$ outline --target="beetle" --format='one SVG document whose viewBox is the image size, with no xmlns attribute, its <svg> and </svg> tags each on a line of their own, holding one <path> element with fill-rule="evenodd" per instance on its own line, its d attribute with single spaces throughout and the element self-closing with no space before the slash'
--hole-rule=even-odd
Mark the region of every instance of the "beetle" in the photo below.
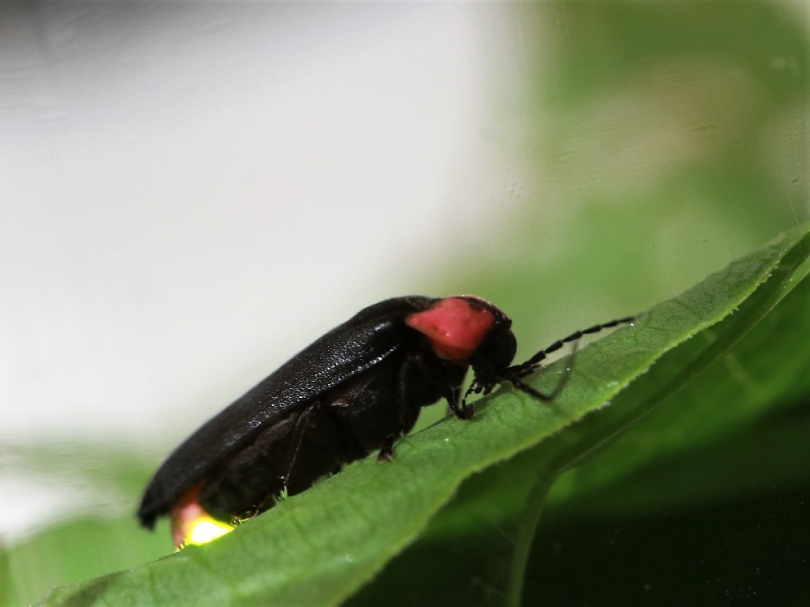
<svg viewBox="0 0 810 607">
<path fill-rule="evenodd" d="M 144 528 L 152 529 L 158 517 L 170 515 L 176 548 L 184 544 L 193 520 L 206 516 L 230 525 L 271 508 L 283 493 L 294 495 L 310 487 L 319 478 L 337 471 L 345 464 L 379 450 L 378 459 L 391 459 L 395 442 L 413 428 L 421 408 L 444 398 L 456 418 L 470 420 L 474 408 L 466 401 L 471 394 L 487 394 L 504 381 L 542 401 L 551 401 L 560 393 L 570 376 L 571 365 L 550 393 L 541 393 L 522 381 L 546 356 L 581 337 L 634 320 L 629 317 L 594 326 L 557 341 L 521 364 L 511 365 L 517 346 L 509 317 L 491 303 L 471 295 L 441 298 L 410 296 L 388 299 L 365 308 L 344 323 L 324 335 L 198 429 L 165 460 L 146 487 L 137 515 Z M 463 400 L 459 389 L 470 366 L 475 376 Z"/>
</svg>

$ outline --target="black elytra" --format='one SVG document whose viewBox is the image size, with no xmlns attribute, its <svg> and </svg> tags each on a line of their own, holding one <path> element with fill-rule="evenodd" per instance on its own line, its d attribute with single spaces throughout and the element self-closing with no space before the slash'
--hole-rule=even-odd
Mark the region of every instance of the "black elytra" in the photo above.
<svg viewBox="0 0 810 607">
<path fill-rule="evenodd" d="M 570 370 L 563 374 L 553 392 L 543 394 L 521 381 L 550 354 L 585 335 L 632 322 L 633 316 L 593 326 L 563 338 L 519 365 L 511 365 L 517 346 L 510 319 L 494 305 L 472 295 L 443 298 L 409 296 L 389 299 L 367 307 L 307 347 L 196 431 L 165 460 L 148 484 L 137 514 L 142 526 L 152 529 L 157 518 L 170 513 L 191 489 L 198 505 L 214 518 L 228 523 L 253 516 L 273 506 L 283 491 L 292 496 L 310 487 L 318 478 L 338 471 L 343 465 L 379 450 L 381 458 L 391 458 L 394 442 L 413 428 L 421 408 L 444 398 L 457 418 L 470 419 L 474 410 L 466 401 L 470 394 L 490 393 L 499 383 L 507 382 L 545 402 L 556 398 L 570 377 Z M 464 398 L 460 400 L 460 387 L 470 366 L 475 377 Z"/>
</svg>

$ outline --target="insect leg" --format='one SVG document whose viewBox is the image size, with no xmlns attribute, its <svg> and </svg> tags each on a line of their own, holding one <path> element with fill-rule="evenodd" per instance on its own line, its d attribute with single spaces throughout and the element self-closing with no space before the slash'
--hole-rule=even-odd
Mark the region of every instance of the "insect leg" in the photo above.
<svg viewBox="0 0 810 607">
<path fill-rule="evenodd" d="M 466 404 L 466 398 L 462 401 L 459 387 L 452 390 L 452 400 L 445 395 L 445 399 L 448 401 L 448 405 L 450 409 L 459 419 L 468 420 L 474 415 L 474 408 L 472 404 Z"/>
<path fill-rule="evenodd" d="M 399 435 L 392 433 L 387 435 L 380 449 L 377 459 L 378 462 L 383 461 L 391 461 L 394 456 L 393 450 L 393 446 Z"/>
<path fill-rule="evenodd" d="M 291 474 L 297 459 L 304 438 L 304 434 L 306 427 L 312 416 L 322 404 L 318 400 L 310 405 L 301 413 L 296 421 L 293 431 L 292 440 L 293 448 L 287 470 L 282 480 L 287 487 L 289 487 Z"/>
<path fill-rule="evenodd" d="M 412 428 L 415 423 L 418 411 L 413 409 L 412 402 L 411 385 L 414 369 L 426 376 L 430 384 L 435 382 L 430 369 L 426 367 L 422 358 L 418 356 L 416 359 L 408 358 L 400 367 L 397 374 L 397 390 L 396 394 L 397 420 L 400 431 L 389 433 L 386 437 L 380 449 L 378 456 L 378 461 L 393 459 L 393 446 L 396 440 Z"/>
<path fill-rule="evenodd" d="M 460 391 L 458 387 L 454 387 L 448 384 L 446 380 L 438 375 L 433 365 L 424 359 L 420 357 L 417 361 L 420 371 L 431 384 L 439 388 L 442 396 L 447 402 L 450 409 L 456 417 L 462 420 L 468 420 L 474 415 L 474 410 L 472 406 L 460 401 Z"/>
<path fill-rule="evenodd" d="M 461 400 L 461 405 L 460 407 L 463 411 L 467 409 L 472 409 L 473 405 L 471 404 L 467 405 L 468 398 L 473 394 L 479 395 L 483 393 L 488 394 L 495 384 L 489 387 L 486 387 L 479 382 L 476 378 L 474 378 Z"/>
<path fill-rule="evenodd" d="M 458 388 L 451 386 L 448 380 L 441 376 L 431 361 L 420 356 L 413 359 L 419 370 L 419 371 L 428 383 L 438 389 L 443 399 L 447 400 L 447 405 L 457 418 L 467 420 L 473 416 L 473 411 L 472 406 L 462 404 L 458 405 L 461 394 Z"/>
</svg>

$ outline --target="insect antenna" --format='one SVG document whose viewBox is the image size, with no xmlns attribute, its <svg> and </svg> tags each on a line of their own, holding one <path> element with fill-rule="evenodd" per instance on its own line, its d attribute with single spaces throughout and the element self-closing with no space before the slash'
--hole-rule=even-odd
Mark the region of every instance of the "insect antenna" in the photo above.
<svg viewBox="0 0 810 607">
<path fill-rule="evenodd" d="M 309 406 L 298 416 L 293 429 L 292 439 L 293 449 L 289 461 L 285 475 L 282 479 L 284 483 L 285 488 L 289 488 L 291 475 L 294 467 L 302 444 L 304 440 L 304 436 L 306 427 L 310 420 L 313 413 L 320 407 L 320 402 L 316 402 Z"/>
<path fill-rule="evenodd" d="M 468 398 L 472 395 L 487 395 L 500 383 L 509 382 L 517 389 L 530 395 L 544 402 L 553 402 L 563 390 L 570 379 L 572 375 L 579 346 L 579 341 L 583 336 L 597 333 L 603 330 L 634 322 L 636 316 L 629 316 L 619 319 L 594 325 L 586 329 L 576 331 L 566 337 L 556 341 L 546 348 L 538 352 L 522 363 L 508 367 L 500 376 L 482 378 L 478 376 L 474 377 L 461 402 L 461 409 L 466 410 Z M 551 392 L 543 393 L 525 383 L 522 379 L 536 370 L 542 361 L 568 343 L 573 343 L 571 358 L 557 384 Z M 465 415 L 462 419 L 468 419 Z"/>
<path fill-rule="evenodd" d="M 518 389 L 537 398 L 542 401 L 549 402 L 556 399 L 570 379 L 572 374 L 580 340 L 583 336 L 597 333 L 603 330 L 631 323 L 637 319 L 634 315 L 591 326 L 586 329 L 577 331 L 562 339 L 556 341 L 546 348 L 540 351 L 522 363 L 509 367 L 504 374 L 504 380 L 508 381 Z M 522 378 L 533 372 L 548 355 L 562 348 L 564 344 L 573 342 L 571 359 L 564 372 L 554 389 L 549 393 L 542 393 L 523 382 Z"/>
<path fill-rule="evenodd" d="M 507 369 L 507 374 L 519 379 L 533 372 L 540 362 L 544 360 L 548 355 L 560 349 L 564 344 L 577 341 L 583 336 L 597 333 L 603 330 L 616 327 L 624 324 L 628 324 L 636 320 L 635 315 L 615 320 L 595 325 L 586 329 L 577 331 L 562 339 L 556 341 L 546 348 L 538 352 L 530 358 L 522 363 L 512 366 Z"/>
</svg>

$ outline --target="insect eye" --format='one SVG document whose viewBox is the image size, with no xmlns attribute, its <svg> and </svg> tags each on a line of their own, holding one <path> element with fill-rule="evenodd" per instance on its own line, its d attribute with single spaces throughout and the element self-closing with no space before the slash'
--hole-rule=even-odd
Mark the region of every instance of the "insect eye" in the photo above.
<svg viewBox="0 0 810 607">
<path fill-rule="evenodd" d="M 470 361 L 477 378 L 484 385 L 497 383 L 509 366 L 515 355 L 517 347 L 516 339 L 510 328 L 499 328 L 487 335 L 477 348 Z"/>
</svg>

